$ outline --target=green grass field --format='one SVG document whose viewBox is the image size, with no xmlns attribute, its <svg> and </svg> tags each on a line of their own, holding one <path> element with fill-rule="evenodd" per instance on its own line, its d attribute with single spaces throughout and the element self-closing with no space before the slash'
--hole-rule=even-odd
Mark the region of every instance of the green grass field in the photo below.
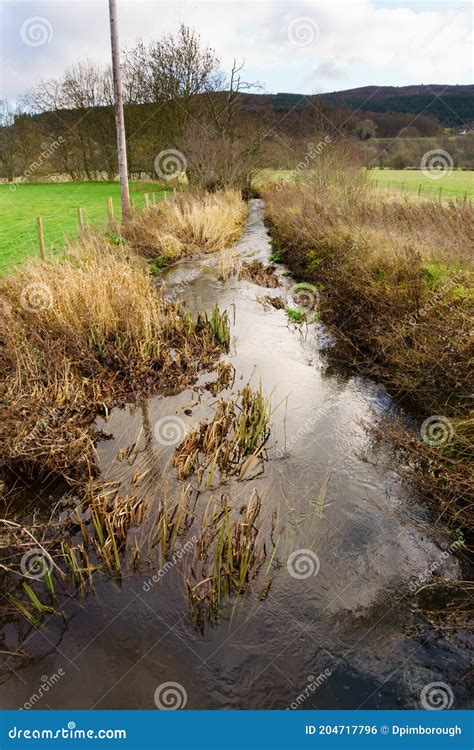
<svg viewBox="0 0 474 750">
<path fill-rule="evenodd" d="M 372 169 L 367 173 L 376 188 L 386 192 L 394 194 L 400 192 L 411 193 L 416 197 L 421 183 L 421 197 L 428 197 L 439 198 L 439 189 L 441 189 L 441 199 L 454 198 L 462 198 L 467 193 L 467 198 L 474 199 L 474 171 L 454 171 L 444 174 L 437 179 L 424 175 L 422 171 L 414 170 Z M 295 170 L 281 170 L 261 169 L 254 180 L 257 185 L 295 177 Z M 297 179 L 304 179 L 306 175 L 311 176 L 311 170 L 304 170 L 297 174 Z"/>
<path fill-rule="evenodd" d="M 441 187 L 441 197 L 449 198 L 458 197 L 462 198 L 467 193 L 468 198 L 474 197 L 474 171 L 453 171 L 449 173 L 434 173 L 438 179 L 429 176 L 418 170 L 373 169 L 368 173 L 378 188 L 393 191 L 404 191 L 417 194 L 421 184 L 421 196 L 430 197 L 438 197 Z"/>
<path fill-rule="evenodd" d="M 38 254 L 38 241 L 36 224 L 36 217 L 42 216 L 46 248 L 53 252 L 59 251 L 67 238 L 77 237 L 78 232 L 78 207 L 82 207 L 86 224 L 95 224 L 99 229 L 107 225 L 107 197 L 112 196 L 115 216 L 120 218 L 120 203 L 119 184 L 115 182 L 70 182 L 66 183 L 51 183 L 17 184 L 15 191 L 7 184 L 0 185 L 0 274 L 31 255 Z M 163 188 L 154 183 L 141 183 L 130 183 L 130 191 L 134 206 L 144 206 L 144 193 L 155 191 L 157 200 L 162 198 L 164 193 Z"/>
</svg>

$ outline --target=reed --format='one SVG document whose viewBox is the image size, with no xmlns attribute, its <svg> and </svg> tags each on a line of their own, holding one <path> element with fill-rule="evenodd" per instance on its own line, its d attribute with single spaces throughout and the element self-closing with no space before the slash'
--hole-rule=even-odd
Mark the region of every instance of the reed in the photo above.
<svg viewBox="0 0 474 750">
<path fill-rule="evenodd" d="M 204 485 L 207 489 L 231 476 L 235 476 L 241 480 L 248 477 L 251 468 L 257 464 L 262 471 L 266 458 L 265 447 L 270 435 L 270 420 L 272 412 L 271 397 L 264 398 L 261 387 L 256 391 L 246 384 L 235 399 L 219 399 L 211 422 L 203 421 L 187 434 L 174 453 L 173 466 L 177 468 L 178 479 L 185 479 L 196 472 L 199 486 Z"/>
<path fill-rule="evenodd" d="M 259 537 L 262 502 L 255 489 L 248 503 L 241 507 L 237 518 L 233 518 L 233 504 L 229 496 L 223 496 L 218 503 L 211 498 L 206 509 L 196 547 L 195 557 L 187 572 L 186 585 L 192 613 L 198 625 L 202 630 L 207 619 L 216 623 L 224 603 L 232 594 L 238 597 L 247 592 L 258 574 L 267 554 L 265 545 Z"/>
<path fill-rule="evenodd" d="M 219 260 L 219 271 L 218 278 L 223 281 L 226 281 L 233 276 L 239 274 L 242 262 L 241 260 L 241 256 L 236 253 L 231 249 L 227 248 L 220 253 Z"/>
<path fill-rule="evenodd" d="M 473 528 L 471 450 L 474 431 L 471 399 L 473 290 L 472 239 L 474 232 L 474 213 L 469 205 L 451 201 L 441 204 L 430 201 L 387 200 L 360 186 L 351 191 L 345 183 L 320 185 L 310 181 L 304 184 L 285 186 L 284 190 L 266 189 L 266 217 L 271 229 L 275 246 L 296 277 L 320 288 L 318 312 L 332 335 L 333 345 L 327 354 L 331 359 L 348 364 L 386 384 L 398 400 L 403 399 L 420 426 L 415 431 L 405 423 L 390 421 L 379 431 L 385 438 L 390 437 L 402 454 L 404 470 L 453 527 L 463 526 L 470 549 L 474 552 Z M 451 438 L 433 447 L 423 442 L 420 429 L 426 419 L 438 415 L 448 423 Z"/>
</svg>

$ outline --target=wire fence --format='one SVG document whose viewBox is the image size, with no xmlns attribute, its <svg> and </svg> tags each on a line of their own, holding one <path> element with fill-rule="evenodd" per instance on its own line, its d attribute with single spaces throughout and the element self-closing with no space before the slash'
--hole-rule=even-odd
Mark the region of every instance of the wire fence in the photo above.
<svg viewBox="0 0 474 750">
<path fill-rule="evenodd" d="M 75 240 L 86 227 L 93 227 L 100 232 L 105 232 L 115 224 L 115 219 L 120 219 L 120 199 L 117 188 L 114 195 L 95 197 L 87 195 L 87 191 L 68 191 L 52 195 L 50 201 L 34 200 L 41 186 L 37 184 L 29 202 L 28 185 L 21 185 L 16 191 L 8 191 L 8 185 L 0 192 L 0 205 L 2 212 L 2 219 L 0 231 L 0 273 L 2 274 L 24 261 L 27 257 L 61 254 L 69 241 Z M 164 189 L 161 185 L 154 190 L 131 190 L 132 207 L 136 210 L 142 210 L 162 200 L 174 188 Z M 52 205 L 59 205 L 57 210 L 43 210 Z"/>
</svg>

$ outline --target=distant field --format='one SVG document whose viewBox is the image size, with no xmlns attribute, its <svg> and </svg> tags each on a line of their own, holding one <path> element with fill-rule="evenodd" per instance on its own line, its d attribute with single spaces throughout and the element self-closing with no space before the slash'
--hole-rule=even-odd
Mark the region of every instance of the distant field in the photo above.
<svg viewBox="0 0 474 750">
<path fill-rule="evenodd" d="M 372 169 L 369 173 L 373 181 L 377 183 L 377 187 L 386 189 L 418 193 L 419 188 L 421 184 L 421 195 L 429 195 L 438 196 L 440 187 L 442 197 L 463 197 L 466 192 L 469 197 L 474 197 L 474 171 L 453 171 L 449 173 L 444 173 L 437 179 L 424 175 L 422 171 L 414 170 Z"/>
<path fill-rule="evenodd" d="M 425 176 L 422 171 L 414 170 L 373 169 L 368 172 L 370 178 L 377 188 L 389 192 L 400 192 L 404 191 L 417 195 L 421 183 L 421 195 L 427 197 L 438 197 L 440 187 L 442 198 L 463 197 L 466 192 L 469 199 L 474 197 L 474 171 L 454 171 L 444 174 L 440 178 L 436 179 Z M 263 169 L 258 174 L 255 180 L 256 184 L 288 179 L 297 174 L 292 170 L 279 170 Z M 299 179 L 304 179 L 305 175 L 312 175 L 310 170 L 303 170 L 297 175 Z"/>
<path fill-rule="evenodd" d="M 46 248 L 54 252 L 60 250 L 67 237 L 76 237 L 78 232 L 78 207 L 83 207 L 85 223 L 105 227 L 107 220 L 107 199 L 110 195 L 113 199 L 115 216 L 120 218 L 120 203 L 119 184 L 115 182 L 71 182 L 61 183 L 16 184 L 16 190 L 11 190 L 9 185 L 4 184 L 0 185 L 0 273 L 4 272 L 13 265 L 22 261 L 30 255 L 38 254 L 38 243 L 36 225 L 36 216 L 43 216 L 45 242 Z M 131 195 L 134 205 L 144 206 L 144 193 L 155 191 L 157 200 L 162 199 L 164 191 L 154 183 L 142 183 L 130 183 Z"/>
</svg>

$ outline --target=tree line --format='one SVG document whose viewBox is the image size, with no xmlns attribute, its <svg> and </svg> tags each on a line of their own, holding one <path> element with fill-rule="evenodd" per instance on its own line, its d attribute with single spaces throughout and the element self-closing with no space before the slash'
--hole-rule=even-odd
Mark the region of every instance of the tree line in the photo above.
<svg viewBox="0 0 474 750">
<path fill-rule="evenodd" d="M 245 106 L 245 93 L 259 84 L 245 79 L 243 67 L 236 62 L 228 73 L 224 72 L 214 50 L 203 45 L 198 35 L 183 24 L 178 31 L 146 44 L 142 40 L 124 51 L 122 71 L 129 172 L 130 178 L 157 177 L 155 157 L 171 148 L 183 154 L 188 178 L 211 189 L 222 184 L 243 183 L 257 166 L 270 163 L 286 163 L 295 144 L 327 129 L 323 111 L 329 107 L 323 104 L 308 111 L 289 113 L 284 117 L 269 106 L 254 108 Z M 118 172 L 111 69 L 87 58 L 71 66 L 59 77 L 42 80 L 13 106 L 3 102 L 0 127 L 0 164 L 2 175 L 11 181 L 25 174 L 36 179 L 51 173 L 63 175 L 72 180 L 114 179 Z"/>
<path fill-rule="evenodd" d="M 385 136 L 438 135 L 439 125 L 433 118 L 420 116 L 416 123 L 416 132 L 409 126 L 410 116 L 399 113 L 388 113 L 368 116 L 333 104 L 319 96 L 301 98 L 294 94 L 257 95 L 249 93 L 261 89 L 258 83 L 247 79 L 242 65 L 235 62 L 231 70 L 225 73 L 214 50 L 202 44 L 199 35 L 183 24 L 178 31 L 147 43 L 140 41 L 124 51 L 122 68 L 129 174 L 130 179 L 169 177 L 165 170 L 183 168 L 189 181 L 211 190 L 224 186 L 246 187 L 256 169 L 266 167 L 293 169 L 307 157 L 309 145 L 313 149 L 329 135 L 332 144 L 345 137 L 359 142 L 365 160 L 368 150 L 362 150 L 364 140 Z M 12 106 L 3 101 L 0 113 L 0 176 L 8 180 L 39 180 L 55 175 L 58 179 L 83 180 L 115 179 L 118 171 L 111 68 L 87 58 L 71 66 L 58 77 L 40 81 Z M 161 164 L 160 154 L 173 154 Z M 326 157 L 330 150 L 324 146 Z"/>
</svg>

